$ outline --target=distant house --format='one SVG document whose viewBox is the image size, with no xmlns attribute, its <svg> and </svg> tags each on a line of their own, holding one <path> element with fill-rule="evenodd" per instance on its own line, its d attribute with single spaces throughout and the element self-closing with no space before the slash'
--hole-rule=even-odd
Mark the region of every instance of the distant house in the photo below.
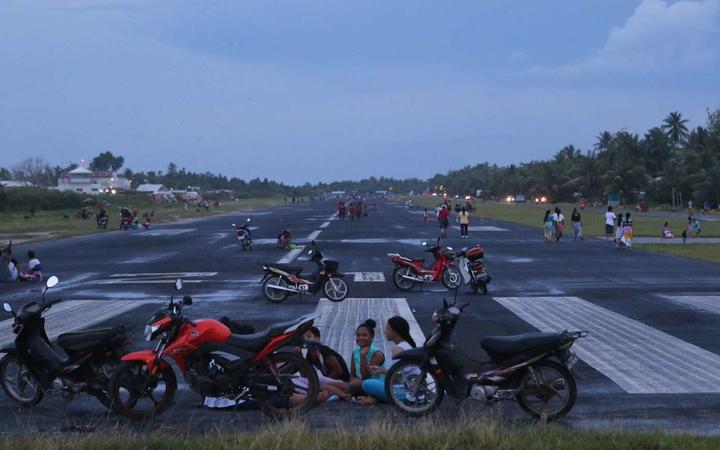
<svg viewBox="0 0 720 450">
<path fill-rule="evenodd" d="M 0 186 L 1 186 L 6 189 L 18 188 L 29 187 L 33 187 L 32 183 L 31 183 L 27 181 L 15 180 L 0 180 Z"/>
<path fill-rule="evenodd" d="M 118 176 L 115 172 L 109 171 L 92 171 L 83 167 L 79 167 L 60 175 L 58 179 L 58 190 L 75 192 L 96 195 L 104 193 L 113 193 L 117 191 L 130 190 L 131 186 L 129 179 Z"/>
<path fill-rule="evenodd" d="M 151 196 L 155 201 L 160 202 L 174 202 L 175 198 L 172 192 L 163 185 L 159 184 L 142 184 L 135 190 L 140 193 L 145 193 Z"/>
<path fill-rule="evenodd" d="M 171 191 L 172 194 L 178 201 L 196 202 L 201 200 L 201 196 L 197 191 L 189 190 L 182 190 L 176 189 Z"/>
</svg>

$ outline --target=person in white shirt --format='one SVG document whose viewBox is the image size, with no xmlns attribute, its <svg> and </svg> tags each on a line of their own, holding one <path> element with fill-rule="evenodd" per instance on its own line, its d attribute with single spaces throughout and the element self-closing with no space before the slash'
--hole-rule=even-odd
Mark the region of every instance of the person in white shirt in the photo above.
<svg viewBox="0 0 720 450">
<path fill-rule="evenodd" d="M 555 207 L 555 211 L 552 217 L 554 227 L 555 235 L 556 242 L 559 243 L 561 239 L 565 223 L 564 217 L 559 207 Z"/>
<path fill-rule="evenodd" d="M 605 214 L 605 222 L 606 236 L 607 240 L 614 236 L 614 228 L 616 219 L 616 215 L 613 211 L 613 206 L 608 206 L 608 210 Z"/>
</svg>

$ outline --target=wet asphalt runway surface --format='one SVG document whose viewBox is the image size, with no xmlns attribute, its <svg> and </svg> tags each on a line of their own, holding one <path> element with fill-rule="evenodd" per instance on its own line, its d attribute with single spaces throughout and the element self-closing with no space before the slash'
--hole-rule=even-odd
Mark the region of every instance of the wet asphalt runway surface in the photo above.
<svg viewBox="0 0 720 450">
<path fill-rule="evenodd" d="M 468 288 L 460 288 L 458 303 L 470 302 L 457 327 L 456 336 L 461 347 L 474 358 L 485 359 L 480 343 L 483 337 L 549 329 L 588 327 L 597 339 L 581 344 L 577 405 L 560 424 L 574 428 L 615 428 L 716 434 L 720 413 L 720 370 L 720 342 L 717 338 L 720 321 L 720 266 L 639 251 L 613 250 L 611 243 L 591 238 L 577 243 L 570 238 L 558 245 L 543 242 L 542 230 L 474 217 L 469 240 L 460 240 L 458 229 L 452 229 L 446 244 L 458 248 L 479 242 L 486 250 L 486 263 L 494 278 L 487 296 L 472 294 Z M 260 329 L 269 323 L 290 320 L 315 310 L 319 299 L 311 296 L 291 297 L 283 305 L 265 302 L 258 283 L 262 275 L 259 262 L 280 260 L 286 253 L 275 248 L 274 238 L 283 228 L 290 228 L 297 244 L 314 235 L 327 258 L 340 261 L 340 271 L 384 275 L 386 282 L 355 282 L 350 275 L 350 303 L 356 299 L 405 299 L 424 334 L 431 330 L 431 314 L 450 293 L 437 283 L 404 293 L 397 290 L 390 280 L 389 251 L 419 257 L 423 255 L 420 241 L 438 236 L 434 222 L 423 223 L 422 215 L 394 203 L 378 202 L 378 209 L 361 222 L 330 220 L 335 202 L 318 202 L 160 226 L 147 231 L 114 232 L 16 247 L 16 255 L 23 255 L 28 248 L 36 249 L 47 275 L 58 274 L 62 283 L 48 295 L 74 302 L 57 330 L 118 325 L 131 325 L 132 349 L 148 348 L 141 335 L 147 319 L 169 299 L 176 276 L 185 279 L 183 294 L 192 295 L 195 303 L 184 311 L 191 318 L 229 316 Z M 106 410 L 93 398 L 82 394 L 67 404 L 60 398 L 46 398 L 33 409 L 21 409 L 0 393 L 0 431 L 11 432 L 34 430 L 54 431 L 83 429 L 100 431 L 109 427 L 126 426 L 143 430 L 165 429 L 198 432 L 222 429 L 247 431 L 270 422 L 258 412 L 217 411 L 199 407 L 200 396 L 182 387 L 169 411 L 147 424 L 136 424 Z M 384 420 L 408 421 L 386 406 L 363 407 L 337 402 L 319 406 L 304 418 L 314 428 L 334 427 L 336 423 L 364 425 Z M 495 417 L 508 422 L 530 422 L 517 405 L 508 402 L 489 407 L 468 400 L 460 409 L 447 395 L 437 417 L 451 419 L 460 414 Z M 0 298 L 17 308 L 38 296 L 37 286 L 1 284 Z M 252 216 L 254 250 L 240 251 L 231 224 Z M 303 252 L 295 262 L 311 268 Z M 361 320 L 346 323 L 350 334 Z M 73 311 L 100 311 L 93 317 Z M 0 330 L 0 337 L 8 339 L 9 330 Z"/>
</svg>

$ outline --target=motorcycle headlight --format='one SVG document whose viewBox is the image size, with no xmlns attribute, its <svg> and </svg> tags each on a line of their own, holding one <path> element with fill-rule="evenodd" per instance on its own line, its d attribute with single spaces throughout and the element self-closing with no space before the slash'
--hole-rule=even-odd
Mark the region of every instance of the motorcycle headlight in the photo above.
<svg viewBox="0 0 720 450">
<path fill-rule="evenodd" d="M 160 328 L 159 325 L 146 325 L 144 332 L 145 340 L 147 341 L 151 341 L 156 331 Z"/>
</svg>

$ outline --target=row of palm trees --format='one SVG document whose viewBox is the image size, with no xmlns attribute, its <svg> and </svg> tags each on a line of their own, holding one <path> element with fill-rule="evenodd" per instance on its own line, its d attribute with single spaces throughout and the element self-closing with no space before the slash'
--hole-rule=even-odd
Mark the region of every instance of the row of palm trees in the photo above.
<svg viewBox="0 0 720 450">
<path fill-rule="evenodd" d="M 571 145 L 562 148 L 552 159 L 502 167 L 485 163 L 436 176 L 429 180 L 431 185 L 444 185 L 450 193 L 474 193 L 476 189 L 483 189 L 485 195 L 502 197 L 509 194 L 523 193 L 527 196 L 548 196 L 554 201 L 569 201 L 581 196 L 588 199 L 602 201 L 611 193 L 618 194 L 625 202 L 634 202 L 643 199 L 654 203 L 671 204 L 679 198 L 703 203 L 707 201 L 717 205 L 720 201 L 720 110 L 708 113 L 707 124 L 691 129 L 680 112 L 670 112 L 660 125 L 650 129 L 643 136 L 624 130 L 614 132 L 604 131 L 599 134 L 592 149 L 584 152 Z"/>
</svg>

